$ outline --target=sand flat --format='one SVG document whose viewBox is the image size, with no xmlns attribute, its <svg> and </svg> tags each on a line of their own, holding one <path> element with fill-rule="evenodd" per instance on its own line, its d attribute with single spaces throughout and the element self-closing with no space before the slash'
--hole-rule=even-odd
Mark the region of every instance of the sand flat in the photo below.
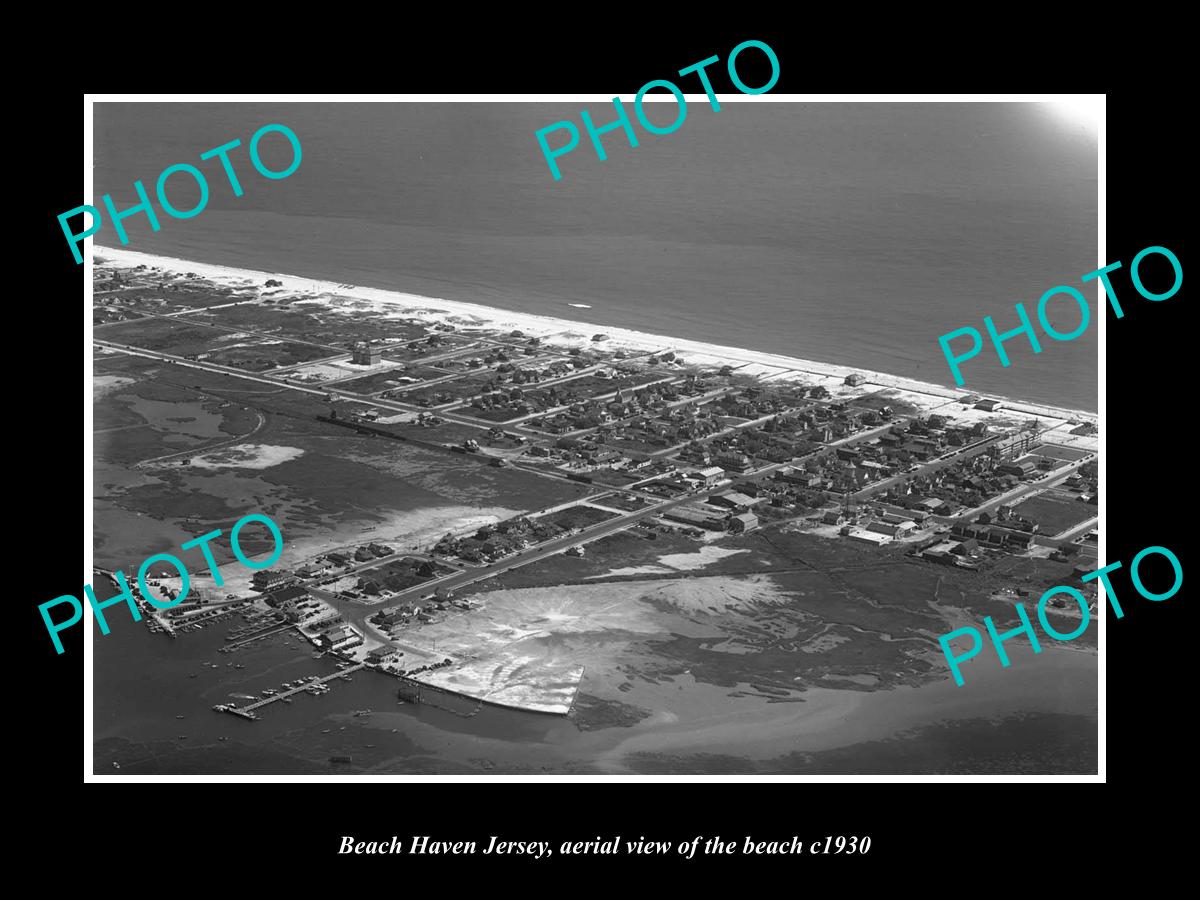
<svg viewBox="0 0 1200 900">
<path fill-rule="evenodd" d="M 299 448 L 269 445 L 247 444 L 241 444 L 222 448 L 205 454 L 201 454 L 191 459 L 191 465 L 205 469 L 232 468 L 257 469 L 266 469 L 300 457 L 305 451 Z"/>
</svg>

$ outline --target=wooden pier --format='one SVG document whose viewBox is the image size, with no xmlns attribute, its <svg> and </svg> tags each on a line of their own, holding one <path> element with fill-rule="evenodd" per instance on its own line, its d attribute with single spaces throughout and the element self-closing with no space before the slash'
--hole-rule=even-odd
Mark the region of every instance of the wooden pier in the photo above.
<svg viewBox="0 0 1200 900">
<path fill-rule="evenodd" d="M 406 702 L 430 705 L 463 717 L 473 717 L 482 709 L 483 701 L 479 698 L 439 686 L 419 681 L 407 676 L 398 676 L 401 683 L 398 693 L 398 698 Z M 455 708 L 455 704 L 446 702 L 451 697 L 464 701 L 469 705 L 467 710 Z"/>
<path fill-rule="evenodd" d="M 358 663 L 337 672 L 321 678 L 304 682 L 301 686 L 288 690 L 240 707 L 228 705 L 221 710 L 244 718 L 254 720 L 258 718 L 254 711 L 272 703 L 305 691 L 312 685 L 320 684 L 349 675 L 366 667 L 366 663 Z"/>
<path fill-rule="evenodd" d="M 287 630 L 293 627 L 293 623 L 287 622 L 280 623 L 276 622 L 262 625 L 265 630 L 251 636 L 227 644 L 219 649 L 219 652 L 226 653 L 259 640 L 279 633 Z"/>
<path fill-rule="evenodd" d="M 177 636 L 174 628 L 167 618 L 143 596 L 136 583 L 129 585 L 129 589 L 139 610 L 143 617 L 143 621 L 148 625 L 152 621 L 173 639 Z M 114 587 L 120 589 L 120 584 L 112 571 L 94 566 L 93 572 L 103 575 Z"/>
</svg>

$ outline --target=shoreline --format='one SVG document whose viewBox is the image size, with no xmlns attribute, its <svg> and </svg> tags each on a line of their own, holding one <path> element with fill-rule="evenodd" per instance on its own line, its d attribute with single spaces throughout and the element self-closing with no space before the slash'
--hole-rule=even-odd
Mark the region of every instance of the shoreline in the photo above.
<svg viewBox="0 0 1200 900">
<path fill-rule="evenodd" d="M 363 301 L 404 306 L 422 310 L 421 318 L 434 311 L 450 316 L 471 317 L 477 326 L 519 330 L 544 336 L 569 332 L 584 335 L 603 331 L 609 338 L 605 345 L 642 349 L 652 352 L 668 349 L 689 355 L 809 373 L 826 377 L 843 378 L 852 373 L 863 374 L 871 384 L 956 400 L 973 394 L 1003 401 L 1007 409 L 1032 415 L 1079 420 L 1099 425 L 1099 413 L 1037 403 L 988 392 L 953 388 L 859 367 L 824 362 L 643 332 L 616 326 L 591 324 L 559 317 L 509 311 L 484 305 L 264 271 L 238 268 L 128 250 L 94 245 L 92 256 L 120 266 L 147 265 L 182 275 L 188 272 L 222 285 L 247 287 L 244 282 L 255 282 L 259 288 L 266 279 L 281 281 L 285 292 L 327 294 Z"/>
</svg>

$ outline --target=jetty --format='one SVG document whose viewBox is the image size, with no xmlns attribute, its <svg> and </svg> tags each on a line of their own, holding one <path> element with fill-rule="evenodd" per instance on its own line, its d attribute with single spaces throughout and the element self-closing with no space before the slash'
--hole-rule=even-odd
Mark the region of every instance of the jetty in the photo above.
<svg viewBox="0 0 1200 900">
<path fill-rule="evenodd" d="M 227 653 L 254 642 L 293 628 L 293 623 L 286 622 L 280 623 L 276 621 L 263 625 L 259 632 L 250 636 L 225 645 L 218 652 Z"/>
<path fill-rule="evenodd" d="M 168 618 L 157 608 L 151 605 L 148 600 L 144 597 L 136 582 L 129 585 L 129 590 L 148 628 L 153 625 L 172 638 L 176 638 L 176 630 Z M 114 572 L 100 567 L 94 567 L 92 572 L 103 576 L 116 588 L 121 589 L 121 584 L 116 578 Z"/>
<path fill-rule="evenodd" d="M 483 704 L 483 700 L 458 691 L 419 681 L 410 677 L 402 675 L 398 676 L 401 686 L 398 691 L 398 699 L 405 702 L 430 705 L 463 717 L 472 717 L 479 712 Z"/>
<path fill-rule="evenodd" d="M 255 720 L 259 717 L 255 711 L 272 703 L 295 695 L 308 690 L 310 686 L 331 681 L 339 678 L 343 678 L 358 670 L 365 668 L 366 663 L 359 663 L 332 674 L 305 682 L 299 686 L 262 699 L 244 706 L 237 706 L 222 704 L 216 706 L 213 710 L 234 714 L 246 719 Z"/>
</svg>

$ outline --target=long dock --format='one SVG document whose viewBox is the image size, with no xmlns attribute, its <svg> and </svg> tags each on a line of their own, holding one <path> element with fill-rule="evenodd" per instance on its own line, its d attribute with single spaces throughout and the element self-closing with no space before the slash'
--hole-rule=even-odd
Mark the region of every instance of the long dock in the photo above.
<svg viewBox="0 0 1200 900">
<path fill-rule="evenodd" d="M 479 712 L 484 701 L 480 698 L 440 686 L 422 682 L 407 676 L 399 676 L 401 686 L 398 691 L 398 698 L 407 702 L 434 706 L 463 717 L 472 717 Z M 433 698 L 456 697 L 474 706 L 467 711 L 462 711 L 444 703 L 435 702 Z"/>
<path fill-rule="evenodd" d="M 265 630 L 246 638 L 227 644 L 218 650 L 223 653 L 230 652 L 241 647 L 259 640 L 287 630 L 293 627 L 293 623 L 285 622 L 267 624 L 263 626 Z"/>
<path fill-rule="evenodd" d="M 365 661 L 319 679 L 308 681 L 300 686 L 241 707 L 226 706 L 222 711 L 253 720 L 258 718 L 254 711 L 272 703 L 305 691 L 310 685 L 324 683 L 345 676 L 362 669 L 366 666 Z"/>
<path fill-rule="evenodd" d="M 147 624 L 152 621 L 173 639 L 177 636 L 174 628 L 168 619 L 162 615 L 161 611 L 152 606 L 141 593 L 136 583 L 129 586 L 130 591 L 133 596 L 139 610 Z M 103 575 L 116 588 L 122 587 L 112 571 L 94 566 L 93 572 Z"/>
</svg>

